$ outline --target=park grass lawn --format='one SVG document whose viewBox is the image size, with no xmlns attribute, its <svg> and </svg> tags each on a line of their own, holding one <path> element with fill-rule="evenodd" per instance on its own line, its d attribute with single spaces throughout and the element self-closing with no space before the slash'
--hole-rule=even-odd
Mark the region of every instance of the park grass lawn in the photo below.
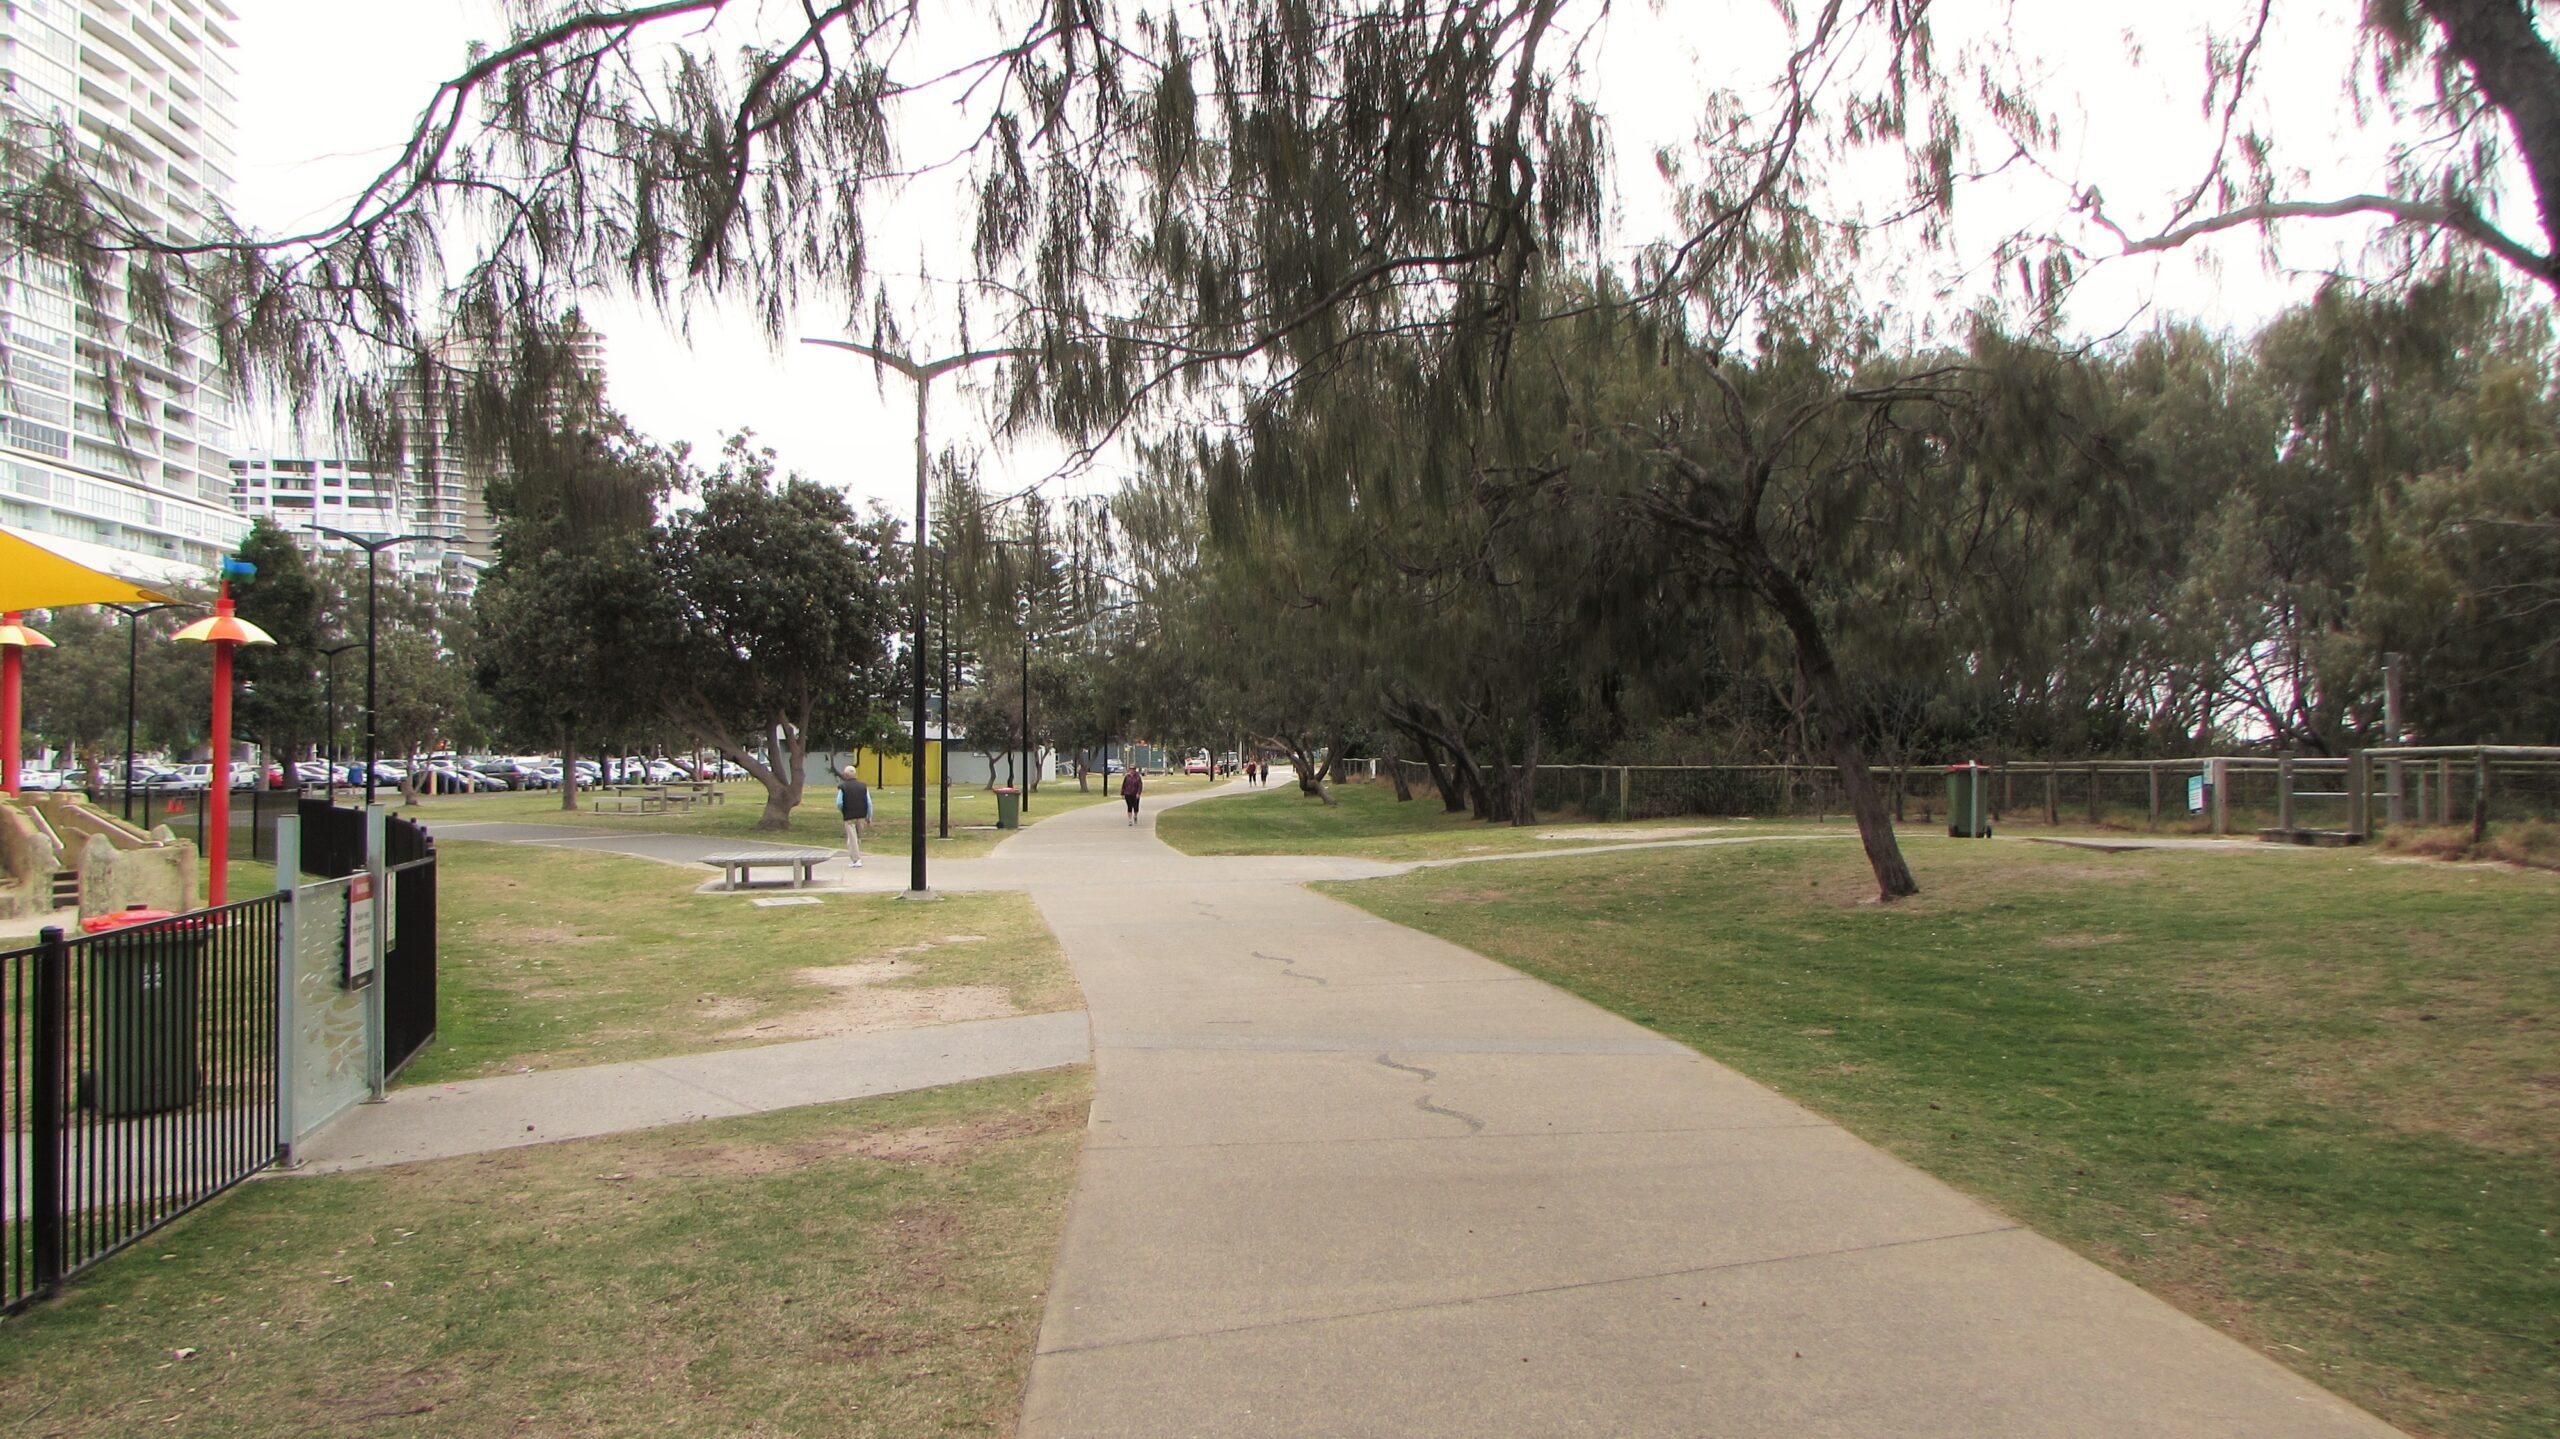
<svg viewBox="0 0 2560 1439">
<path fill-rule="evenodd" d="M 2091 854 L 2038 845 L 1940 843 L 1913 855 L 1924 892 L 1884 908 L 1855 847 L 1772 844 L 1442 869 L 1325 888 L 1384 917 L 1436 933 L 1594 1000 L 1766 1082 L 2417 1434 L 2518 1437 L 2560 1434 L 2560 964 L 2560 881 L 2546 873 L 2382 859 L 2357 851 Z"/>
<path fill-rule="evenodd" d="M 684 812 L 643 814 L 597 813 L 585 807 L 593 796 L 582 790 L 579 811 L 562 811 L 557 791 L 529 791 L 428 797 L 394 812 L 429 825 L 492 822 L 558 824 L 630 833 L 668 833 L 732 837 L 746 844 L 780 842 L 832 849 L 842 847 L 842 824 L 835 811 L 833 783 L 811 783 L 783 832 L 757 831 L 764 790 L 752 781 L 724 784 L 725 802 Z M 950 797 L 951 839 L 929 838 L 929 858 L 984 858 L 1005 835 L 995 830 L 997 800 L 992 791 L 954 785 Z M 875 823 L 864 841 L 865 855 L 905 857 L 909 851 L 911 793 L 903 787 L 874 788 Z M 1033 824 L 1052 815 L 1117 799 L 1098 775 L 1089 790 L 1079 792 L 1072 780 L 1048 780 L 1035 794 L 1025 822 Z M 1176 793 L 1206 787 L 1197 777 L 1147 776 L 1149 794 Z M 927 790 L 928 836 L 938 836 L 941 810 L 938 790 Z"/>
<path fill-rule="evenodd" d="M 695 893 L 706 873 L 633 857 L 548 847 L 447 842 L 439 847 L 440 971 L 439 1036 L 400 1076 L 412 1084 L 705 1051 L 731 1044 L 806 1037 L 791 1021 L 869 994 L 923 1001 L 958 988 L 996 991 L 1019 1013 L 1075 1008 L 1080 1000 L 1059 948 L 1024 894 L 951 892 L 932 905 L 902 903 L 893 895 L 816 894 L 817 905 L 759 908 L 740 895 Z M 808 973 L 895 958 L 915 972 L 857 989 L 822 982 Z"/>
<path fill-rule="evenodd" d="M 56 1436 L 256 1436 L 387 1432 L 458 1439 L 500 1434 L 1009 1435 L 1020 1402 L 1083 1128 L 1089 1076 L 1073 1070 L 366 1172 L 257 1182 L 152 1237 L 85 1277 L 62 1298 L 0 1325 L 0 1433 Z"/>
</svg>

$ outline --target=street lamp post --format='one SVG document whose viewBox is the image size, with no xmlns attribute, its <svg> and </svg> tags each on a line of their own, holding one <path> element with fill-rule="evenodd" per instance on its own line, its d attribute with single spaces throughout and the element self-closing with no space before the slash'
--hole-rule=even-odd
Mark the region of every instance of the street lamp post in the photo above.
<svg viewBox="0 0 2560 1439">
<path fill-rule="evenodd" d="M 429 541 L 438 537 L 419 534 L 405 534 L 372 540 L 343 530 L 314 525 L 316 532 L 336 537 L 364 550 L 367 555 L 367 625 L 365 645 L 367 656 L 365 711 L 366 746 L 365 805 L 369 810 L 375 802 L 378 760 L 377 685 L 378 677 L 377 617 L 378 607 L 378 559 L 380 551 L 402 543 Z"/>
<path fill-rule="evenodd" d="M 129 824 L 133 818 L 133 774 L 135 758 L 138 710 L 138 653 L 139 619 L 152 613 L 181 607 L 172 603 L 137 606 L 110 604 L 104 607 L 128 617 L 129 651 L 126 724 L 122 792 L 122 815 Z"/>
<path fill-rule="evenodd" d="M 362 646 L 355 640 L 317 650 L 325 659 L 325 703 L 327 719 L 327 739 L 324 765 L 327 775 L 327 795 L 329 804 L 334 807 L 336 786 L 340 776 L 337 719 L 338 713 L 335 696 L 335 659 L 339 654 Z"/>
<path fill-rule="evenodd" d="M 942 586 L 940 744 L 938 836 L 947 841 L 950 837 L 949 810 L 950 782 L 950 742 L 951 720 L 949 705 L 953 674 L 950 557 L 947 549 L 944 554 L 945 569 Z"/>
<path fill-rule="evenodd" d="M 929 532 L 929 400 L 933 381 L 946 373 L 991 360 L 1020 357 L 1024 351 L 1006 348 L 961 352 L 930 361 L 919 361 L 881 347 L 853 341 L 805 337 L 801 343 L 844 350 L 864 356 L 906 378 L 914 386 L 916 407 L 914 442 L 917 560 L 911 605 L 912 686 L 912 781 L 910 899 L 929 899 L 927 849 L 927 809 L 924 778 L 927 766 L 926 713 L 927 670 L 926 633 L 928 604 L 927 571 L 923 556 L 924 538 Z"/>
<path fill-rule="evenodd" d="M 1031 639 L 1029 625 L 1034 606 L 1031 561 L 1026 559 L 1023 576 L 1021 617 L 1019 623 L 1020 690 L 1019 695 L 1020 715 L 1019 736 L 1024 772 L 1021 778 L 1018 800 L 1022 812 L 1028 813 L 1033 787 L 1031 769 L 1036 760 L 1029 722 L 1030 694 L 1028 667 Z M 1037 529 L 1030 540 L 990 538 L 989 543 L 1002 547 L 1022 547 L 1037 555 L 1039 547 Z"/>
</svg>

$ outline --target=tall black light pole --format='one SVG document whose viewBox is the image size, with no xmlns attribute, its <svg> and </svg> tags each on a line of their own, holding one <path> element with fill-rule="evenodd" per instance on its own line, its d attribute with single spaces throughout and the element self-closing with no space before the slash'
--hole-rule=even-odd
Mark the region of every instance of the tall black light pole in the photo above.
<svg viewBox="0 0 2560 1439">
<path fill-rule="evenodd" d="M 346 531 L 323 526 L 313 526 L 316 532 L 336 537 L 364 550 L 367 555 L 367 627 L 365 645 L 367 652 L 365 719 L 367 761 L 364 787 L 366 808 L 370 809 L 375 801 L 378 759 L 377 689 L 378 671 L 377 621 L 378 605 L 378 560 L 380 551 L 403 543 L 430 541 L 439 537 L 419 534 L 405 534 L 372 540 Z"/>
<path fill-rule="evenodd" d="M 138 649 L 138 620 L 148 614 L 182 607 L 174 604 L 157 604 L 141 606 L 109 604 L 103 606 L 128 617 L 129 653 L 126 727 L 122 789 L 122 816 L 127 823 L 132 821 L 133 776 L 137 725 Z"/>
<path fill-rule="evenodd" d="M 927 767 L 926 694 L 928 679 L 926 641 L 928 572 L 923 547 L 931 525 L 928 502 L 929 455 L 929 399 L 932 382 L 944 374 L 985 361 L 1017 357 L 1025 352 L 1013 348 L 969 351 L 921 362 L 878 346 L 853 341 L 805 337 L 802 343 L 852 351 L 900 374 L 914 386 L 916 399 L 915 456 L 917 560 L 911 607 L 912 686 L 912 773 L 910 899 L 931 898 L 927 881 L 925 772 Z"/>
<path fill-rule="evenodd" d="M 359 642 L 351 641 L 334 646 L 321 648 L 317 651 L 325 658 L 325 682 L 328 737 L 324 767 L 327 773 L 327 791 L 329 804 L 334 807 L 334 792 L 340 776 L 337 718 L 338 713 L 335 695 L 335 659 L 339 654 L 360 647 Z"/>
</svg>

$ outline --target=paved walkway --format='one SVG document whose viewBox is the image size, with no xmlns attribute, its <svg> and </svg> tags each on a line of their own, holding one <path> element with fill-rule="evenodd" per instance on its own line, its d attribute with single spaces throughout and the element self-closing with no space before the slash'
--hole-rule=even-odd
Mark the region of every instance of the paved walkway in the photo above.
<svg viewBox="0 0 2560 1439">
<path fill-rule="evenodd" d="M 296 1174 L 316 1174 L 433 1159 L 879 1095 L 1084 1063 L 1090 1048 L 1086 1014 L 1071 1011 L 741 1048 L 672 1058 L 542 1071 L 524 1075 L 394 1089 L 384 1103 L 356 1106 L 306 1142 Z"/>
</svg>

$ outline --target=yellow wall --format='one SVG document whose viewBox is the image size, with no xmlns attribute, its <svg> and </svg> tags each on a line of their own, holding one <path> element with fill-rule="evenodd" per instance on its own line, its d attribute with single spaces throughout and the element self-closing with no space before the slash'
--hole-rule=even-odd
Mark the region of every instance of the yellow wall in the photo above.
<svg viewBox="0 0 2560 1439">
<path fill-rule="evenodd" d="M 911 783 L 912 755 L 904 750 L 889 754 L 875 754 L 867 750 L 856 750 L 854 754 L 860 778 L 875 787 L 905 787 Z M 926 784 L 931 787 L 940 783 L 942 771 L 942 742 L 928 739 Z"/>
</svg>

